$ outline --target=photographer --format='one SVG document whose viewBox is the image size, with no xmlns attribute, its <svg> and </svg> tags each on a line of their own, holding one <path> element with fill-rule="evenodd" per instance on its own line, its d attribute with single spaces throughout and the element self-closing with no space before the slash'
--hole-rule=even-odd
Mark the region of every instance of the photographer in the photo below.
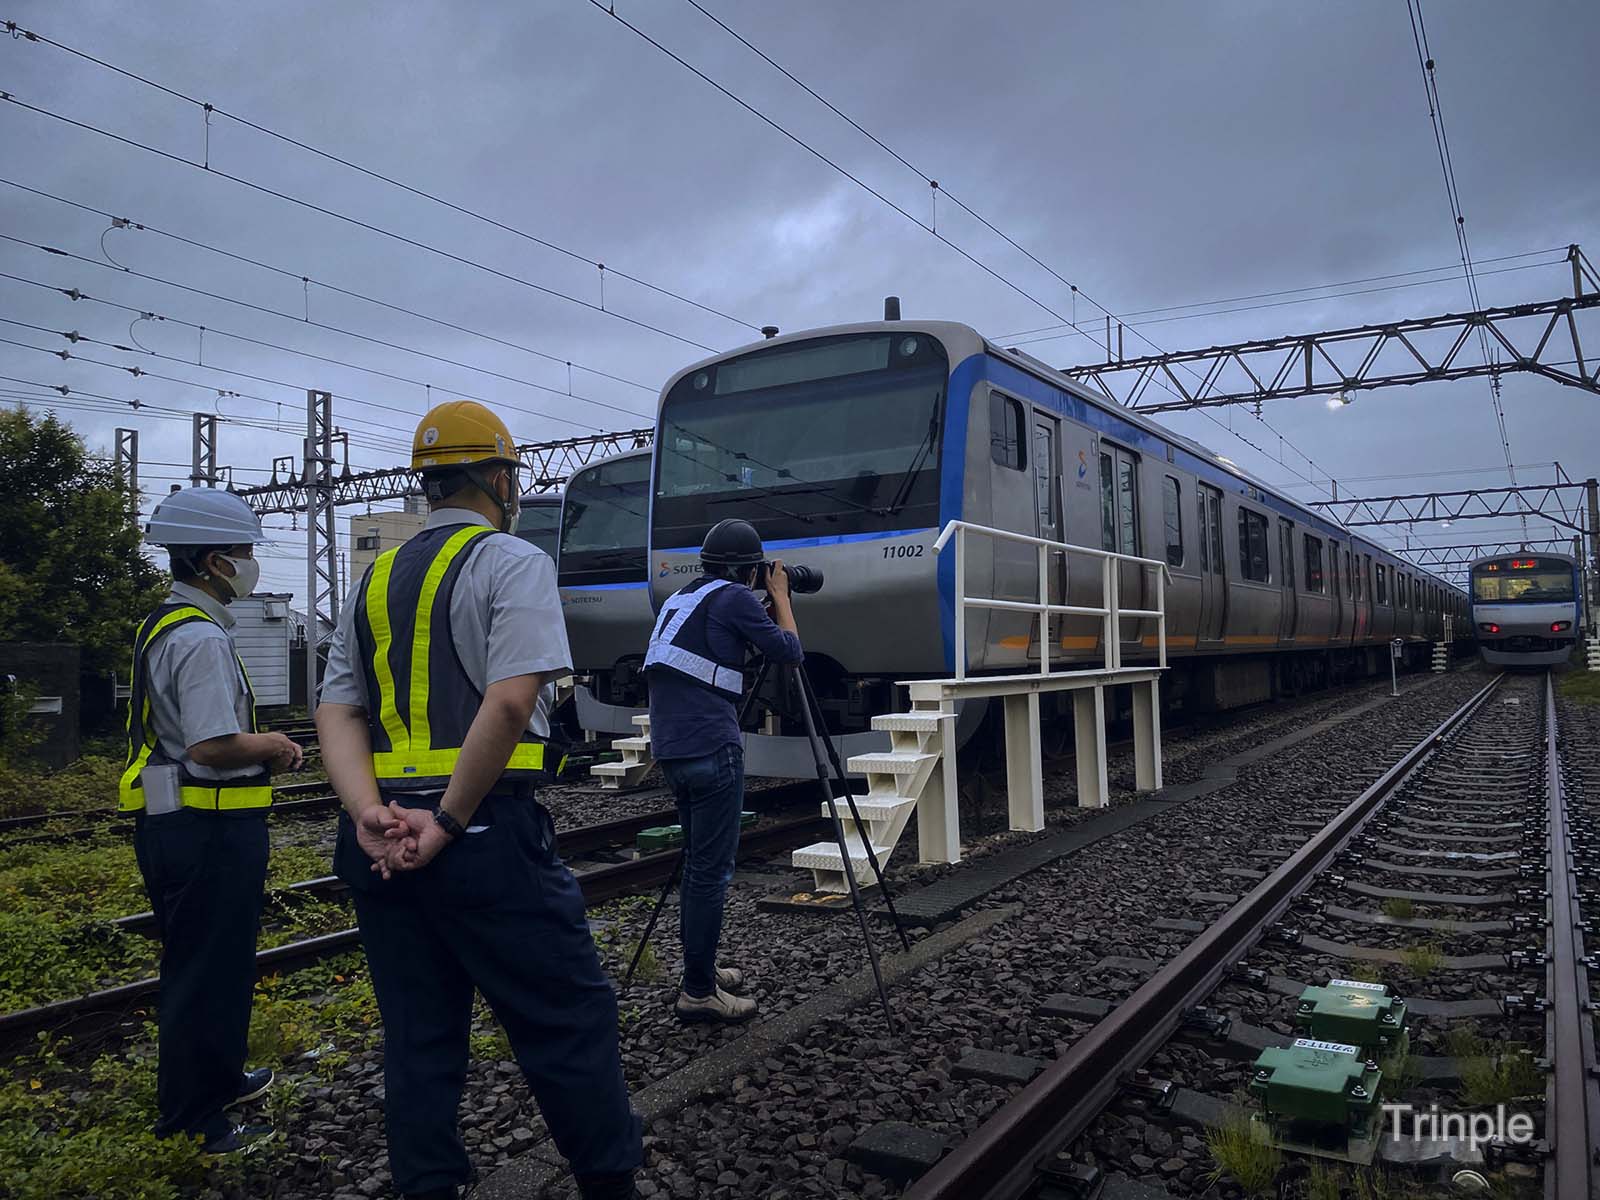
<svg viewBox="0 0 1600 1200">
<path fill-rule="evenodd" d="M 788 577 L 781 561 L 766 565 L 760 536 L 750 523 L 730 518 L 711 528 L 700 550 L 704 574 L 666 600 L 658 617 L 644 662 L 649 681 L 652 750 L 675 796 L 685 840 L 679 917 L 685 968 L 675 1011 L 681 1021 L 738 1022 L 756 1015 L 756 1001 L 735 994 L 745 982 L 739 970 L 715 964 L 725 896 L 733 872 L 743 801 L 743 743 L 736 710 L 742 696 L 744 661 L 752 649 L 778 664 L 799 663 L 804 658 L 790 602 Z M 764 585 L 772 608 L 770 616 L 751 589 Z"/>
</svg>

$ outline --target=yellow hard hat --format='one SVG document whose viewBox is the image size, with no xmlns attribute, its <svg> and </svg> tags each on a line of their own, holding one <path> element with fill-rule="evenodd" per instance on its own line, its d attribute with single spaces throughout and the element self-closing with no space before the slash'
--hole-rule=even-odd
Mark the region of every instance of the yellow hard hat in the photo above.
<svg viewBox="0 0 1600 1200">
<path fill-rule="evenodd" d="M 502 420 L 487 407 L 475 401 L 457 400 L 436 405 L 423 418 L 414 432 L 411 468 L 418 471 L 496 461 L 516 464 L 518 460 L 511 434 Z"/>
</svg>

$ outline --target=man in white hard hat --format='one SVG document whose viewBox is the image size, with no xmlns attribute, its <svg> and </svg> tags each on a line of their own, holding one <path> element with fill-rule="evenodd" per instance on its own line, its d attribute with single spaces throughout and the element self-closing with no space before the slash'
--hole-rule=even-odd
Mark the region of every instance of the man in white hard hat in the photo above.
<svg viewBox="0 0 1600 1200">
<path fill-rule="evenodd" d="M 134 814 L 136 856 L 163 943 L 159 1008 L 158 1136 L 198 1136 L 208 1152 L 231 1153 L 269 1130 L 240 1123 L 226 1110 L 264 1094 L 272 1081 L 271 1069 L 244 1070 L 255 972 L 254 958 L 269 848 L 265 817 L 272 800 L 270 770 L 295 770 L 303 760 L 301 748 L 282 733 L 259 732 L 250 682 L 228 632 L 235 620 L 227 606 L 250 593 L 260 574 L 253 547 L 266 540 L 258 517 L 242 499 L 218 488 L 190 488 L 171 493 L 156 504 L 146 539 L 168 549 L 174 581 L 170 595 L 142 624 L 136 637 L 131 679 L 127 766 L 119 787 L 119 809 Z"/>
</svg>

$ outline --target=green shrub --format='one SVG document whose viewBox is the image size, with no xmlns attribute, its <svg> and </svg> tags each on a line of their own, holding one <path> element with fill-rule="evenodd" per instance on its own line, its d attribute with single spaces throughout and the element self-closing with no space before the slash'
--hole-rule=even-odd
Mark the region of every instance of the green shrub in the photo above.
<svg viewBox="0 0 1600 1200">
<path fill-rule="evenodd" d="M 1382 910 L 1385 915 L 1392 918 L 1409 920 L 1415 916 L 1415 905 L 1409 898 L 1389 898 L 1382 903 Z"/>
</svg>

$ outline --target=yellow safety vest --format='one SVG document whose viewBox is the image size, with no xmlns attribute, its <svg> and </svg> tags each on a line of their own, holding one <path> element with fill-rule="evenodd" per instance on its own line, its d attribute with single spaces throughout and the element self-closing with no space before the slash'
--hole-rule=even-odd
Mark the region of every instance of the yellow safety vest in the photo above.
<svg viewBox="0 0 1600 1200">
<path fill-rule="evenodd" d="M 467 561 L 492 530 L 478 525 L 451 525 L 421 532 L 402 546 L 378 556 L 356 599 L 355 628 L 369 700 L 368 723 L 372 742 L 374 775 L 381 789 L 424 790 L 445 788 L 458 762 L 464 740 L 483 698 L 463 668 L 455 650 L 449 614 L 450 594 Z M 513 750 L 503 778 L 537 778 L 545 764 L 545 744 L 528 732 Z"/>
<path fill-rule="evenodd" d="M 162 749 L 152 724 L 147 667 L 147 654 L 155 641 L 179 626 L 196 621 L 216 622 L 200 608 L 185 603 L 167 603 L 156 610 L 140 627 L 135 640 L 130 679 L 130 702 L 127 729 L 128 741 L 127 764 L 119 785 L 119 811 L 142 811 L 146 805 L 139 773 L 150 763 L 165 764 L 173 761 Z M 273 798 L 269 772 L 265 769 L 230 780 L 204 780 L 185 771 L 180 780 L 180 796 L 184 806 L 215 811 L 254 809 L 270 807 Z M 257 732 L 254 695 L 244 664 L 236 655 L 243 687 L 249 702 L 249 732 Z"/>
</svg>

